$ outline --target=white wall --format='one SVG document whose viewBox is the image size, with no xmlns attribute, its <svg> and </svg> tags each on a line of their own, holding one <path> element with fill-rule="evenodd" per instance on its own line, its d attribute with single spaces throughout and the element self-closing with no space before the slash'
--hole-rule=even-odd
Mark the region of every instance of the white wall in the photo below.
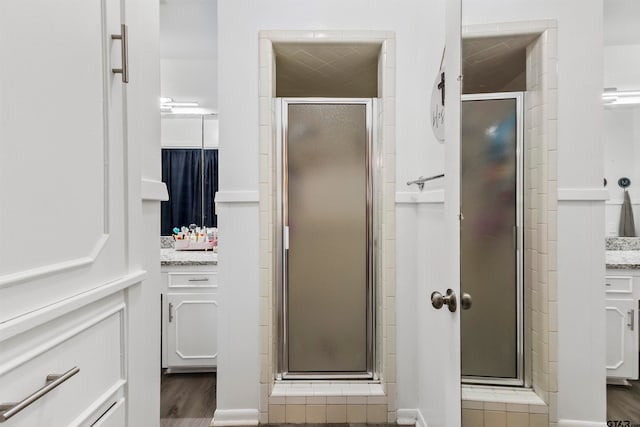
<svg viewBox="0 0 640 427">
<path fill-rule="evenodd" d="M 401 191 L 415 191 L 404 185 L 409 179 L 442 173 L 444 165 L 442 145 L 433 138 L 428 118 L 431 88 L 440 64 L 444 39 L 444 0 L 367 1 L 313 0 L 233 1 L 219 1 L 219 59 L 220 167 L 220 189 L 222 193 L 243 192 L 250 194 L 258 191 L 258 112 L 261 107 L 258 103 L 258 31 L 263 30 L 363 30 L 394 31 L 396 35 L 396 190 Z M 259 297 L 257 274 L 259 266 L 255 260 L 231 265 L 224 260 L 242 258 L 247 249 L 252 255 L 258 246 L 257 230 L 252 227 L 258 221 L 258 205 L 244 202 L 231 207 L 226 204 L 218 211 L 221 233 L 220 261 L 221 297 L 220 315 L 241 340 L 224 339 L 220 344 L 218 407 L 224 410 L 257 408 L 259 379 L 257 302 Z M 398 222 L 402 221 L 403 231 L 398 230 L 398 262 L 402 269 L 397 278 L 398 314 L 397 364 L 398 368 L 398 408 L 416 408 L 420 403 L 416 394 L 419 379 L 416 374 L 420 361 L 415 352 L 416 339 L 428 339 L 424 335 L 420 337 L 416 323 L 417 298 L 428 298 L 423 289 L 418 295 L 415 281 L 435 287 L 432 277 L 416 277 L 418 261 L 415 249 L 416 214 L 398 210 Z M 238 224 L 239 209 L 244 210 L 244 221 L 250 221 L 250 234 Z M 426 274 L 430 275 L 428 259 L 421 258 Z"/>
<path fill-rule="evenodd" d="M 622 177 L 629 177 L 632 183 L 629 189 L 635 215 L 640 215 L 640 146 L 640 106 L 620 106 L 604 109 L 605 167 L 605 176 L 609 183 L 607 187 L 610 199 L 606 204 L 606 231 L 608 236 L 617 236 L 620 212 L 623 195 L 623 191 L 617 184 L 617 180 Z M 640 45 L 635 44 L 604 46 L 604 87 L 622 90 L 640 90 Z M 636 222 L 636 229 L 640 232 L 640 223 Z"/>
<path fill-rule="evenodd" d="M 163 148 L 197 148 L 201 147 L 202 141 L 202 122 L 200 117 L 163 117 L 161 123 L 161 144 Z M 204 144 L 206 148 L 218 148 L 218 120 L 212 118 L 204 120 Z"/>
<path fill-rule="evenodd" d="M 135 308 L 127 312 L 129 327 L 127 331 L 130 357 L 127 363 L 128 388 L 130 392 L 127 404 L 127 425 L 155 427 L 159 425 L 160 361 L 160 258 L 158 240 L 160 232 L 160 200 L 141 200 L 141 180 L 161 182 L 160 123 L 160 111 L 158 103 L 160 82 L 159 67 L 159 49 L 158 2 L 154 0 L 127 1 L 125 13 L 129 24 L 131 80 L 127 87 L 128 109 L 127 113 L 129 170 L 130 186 L 128 190 L 129 230 L 129 271 L 141 269 L 147 272 L 145 281 L 140 285 L 130 288 L 127 294 L 128 306 Z"/>
<path fill-rule="evenodd" d="M 619 90 L 640 90 L 640 44 L 629 44 L 625 45 L 619 45 L 605 46 L 604 51 L 604 88 L 615 87 Z"/>
<path fill-rule="evenodd" d="M 197 101 L 200 107 L 205 109 L 209 112 L 215 112 L 217 108 L 217 59 L 202 59 L 162 58 L 160 63 L 161 67 L 161 93 L 163 97 L 170 97 L 176 101 Z M 215 21 L 211 21 L 211 25 L 215 25 Z"/>
<path fill-rule="evenodd" d="M 552 0 L 533 2 L 522 0 L 463 0 L 463 24 L 482 24 L 551 19 L 558 22 L 558 114 L 557 135 L 559 192 L 572 198 L 589 198 L 585 192 L 566 192 L 567 189 L 601 189 L 603 172 L 602 113 L 601 101 L 602 85 L 602 1 L 569 0 L 560 2 Z M 547 201 L 550 207 L 557 203 L 558 215 L 558 320 L 559 328 L 558 351 L 558 389 L 557 414 L 551 413 L 550 419 L 602 422 L 606 419 L 604 362 L 605 350 L 604 345 L 594 346 L 593 342 L 604 343 L 604 295 L 601 285 L 604 279 L 604 225 L 600 222 L 604 215 L 602 202 L 586 203 L 555 200 L 552 194 Z M 571 234 L 578 231 L 575 227 L 569 228 L 571 217 L 581 217 L 581 227 L 589 230 L 588 239 L 582 242 Z M 581 269 L 575 259 L 592 260 L 595 266 L 592 270 Z M 547 140 L 554 144 L 553 135 L 546 135 Z"/>
</svg>

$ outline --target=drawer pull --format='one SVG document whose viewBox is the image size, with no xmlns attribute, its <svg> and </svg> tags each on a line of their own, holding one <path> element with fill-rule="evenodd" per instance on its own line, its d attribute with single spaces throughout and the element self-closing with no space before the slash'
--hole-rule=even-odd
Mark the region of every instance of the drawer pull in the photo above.
<svg viewBox="0 0 640 427">
<path fill-rule="evenodd" d="M 209 278 L 195 278 L 191 279 L 188 279 L 189 282 L 205 282 L 209 281 Z"/>
<path fill-rule="evenodd" d="M 121 40 L 121 68 L 112 68 L 113 73 L 121 74 L 123 83 L 129 83 L 128 62 L 128 52 L 127 25 L 121 23 L 121 34 L 112 34 L 111 37 L 112 40 Z"/>
<path fill-rule="evenodd" d="M 80 371 L 78 367 L 75 367 L 61 375 L 50 374 L 46 378 L 45 386 L 35 392 L 18 403 L 6 403 L 0 404 L 0 424 L 6 421 L 60 385 L 76 374 Z"/>
</svg>

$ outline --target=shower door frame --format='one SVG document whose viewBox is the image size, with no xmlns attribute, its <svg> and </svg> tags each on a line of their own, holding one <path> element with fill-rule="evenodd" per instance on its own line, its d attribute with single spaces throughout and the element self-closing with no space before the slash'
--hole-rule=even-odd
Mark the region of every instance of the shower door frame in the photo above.
<svg viewBox="0 0 640 427">
<path fill-rule="evenodd" d="M 524 92 L 492 92 L 494 93 L 462 94 L 461 101 L 477 101 L 494 100 L 515 99 L 516 103 L 516 230 L 515 234 L 516 246 L 516 295 L 517 305 L 516 324 L 517 344 L 516 355 L 517 359 L 516 364 L 516 378 L 487 377 L 471 376 L 462 376 L 462 383 L 467 384 L 496 385 L 526 387 L 530 386 L 530 379 L 528 373 L 530 369 L 530 360 L 525 354 L 525 348 L 529 348 L 530 337 L 525 333 L 524 304 L 524 196 L 525 189 L 524 176 L 524 111 Z M 461 293 L 465 288 L 461 283 Z M 459 182 L 462 187 L 462 175 Z M 464 212 L 464 206 L 461 205 L 461 211 Z"/>
<path fill-rule="evenodd" d="M 373 167 L 380 154 L 374 142 L 373 116 L 377 106 L 375 98 L 337 98 L 307 97 L 305 98 L 276 98 L 276 145 L 275 149 L 276 189 L 275 262 L 278 337 L 276 365 L 276 380 L 326 380 L 330 379 L 349 380 L 374 380 L 378 378 L 375 369 L 375 328 L 376 320 L 375 303 L 376 257 L 375 253 L 378 240 L 378 232 L 374 224 L 378 221 L 374 198 L 376 183 L 379 179 Z M 361 372 L 290 372 L 288 355 L 287 290 L 287 248 L 284 241 L 288 238 L 288 186 L 287 159 L 288 107 L 292 104 L 320 104 L 365 105 L 366 109 L 365 119 L 366 133 L 366 174 L 367 178 L 366 191 L 366 254 L 367 258 L 366 287 L 367 300 L 366 305 L 366 370 Z"/>
</svg>

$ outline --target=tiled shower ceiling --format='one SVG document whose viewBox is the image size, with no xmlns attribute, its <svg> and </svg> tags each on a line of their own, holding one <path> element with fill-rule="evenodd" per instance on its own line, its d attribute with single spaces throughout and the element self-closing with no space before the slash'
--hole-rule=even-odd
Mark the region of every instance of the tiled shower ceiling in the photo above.
<svg viewBox="0 0 640 427">
<path fill-rule="evenodd" d="M 276 58 L 276 92 L 278 97 L 361 97 L 366 98 L 377 97 L 378 81 L 378 58 L 381 48 L 379 44 L 323 43 L 276 43 L 274 47 Z"/>
<path fill-rule="evenodd" d="M 463 93 L 484 93 L 508 91 L 522 91 L 526 89 L 526 47 L 535 39 L 536 35 L 520 35 L 516 36 L 492 37 L 466 39 L 462 40 Z"/>
</svg>

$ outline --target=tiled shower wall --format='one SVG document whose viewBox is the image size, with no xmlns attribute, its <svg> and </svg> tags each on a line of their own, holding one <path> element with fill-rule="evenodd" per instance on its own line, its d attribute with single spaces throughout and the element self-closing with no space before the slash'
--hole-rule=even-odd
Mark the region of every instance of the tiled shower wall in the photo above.
<svg viewBox="0 0 640 427">
<path fill-rule="evenodd" d="M 525 336 L 525 350 L 526 366 L 534 392 L 543 401 L 538 404 L 528 404 L 516 395 L 507 397 L 508 391 L 487 387 L 463 391 L 463 427 L 534 426 L 555 426 L 557 421 L 557 202 L 557 33 L 555 20 L 533 23 L 517 23 L 473 26 L 462 31 L 466 37 L 483 37 L 512 34 L 535 33 L 540 34 L 527 48 L 526 60 L 527 88 L 524 105 L 525 122 L 524 143 L 524 240 Z"/>
<path fill-rule="evenodd" d="M 527 322 L 530 336 L 533 388 L 549 407 L 550 423 L 556 423 L 557 385 L 557 132 L 557 67 L 556 46 L 557 28 L 548 28 L 527 49 L 527 91 L 525 103 L 526 114 L 525 119 L 525 173 L 528 195 L 525 201 L 525 280 L 527 291 L 526 299 L 529 305 L 526 311 L 530 317 Z"/>
<path fill-rule="evenodd" d="M 260 36 L 260 73 L 259 77 L 260 117 L 260 291 L 260 358 L 261 368 L 260 391 L 260 423 L 364 423 L 396 422 L 396 399 L 395 226 L 395 34 L 390 32 L 326 31 L 261 31 Z M 278 347 L 277 338 L 278 326 L 276 292 L 275 228 L 276 224 L 276 170 L 275 147 L 278 142 L 274 107 L 275 89 L 275 62 L 273 42 L 306 42 L 381 43 L 379 63 L 379 103 L 381 123 L 374 133 L 381 142 L 382 165 L 378 190 L 380 225 L 379 235 L 381 243 L 377 273 L 376 312 L 377 340 L 375 344 L 381 393 L 375 395 L 352 388 L 341 389 L 337 385 L 327 392 L 313 390 L 314 384 L 296 383 L 286 395 L 273 392 Z"/>
</svg>

